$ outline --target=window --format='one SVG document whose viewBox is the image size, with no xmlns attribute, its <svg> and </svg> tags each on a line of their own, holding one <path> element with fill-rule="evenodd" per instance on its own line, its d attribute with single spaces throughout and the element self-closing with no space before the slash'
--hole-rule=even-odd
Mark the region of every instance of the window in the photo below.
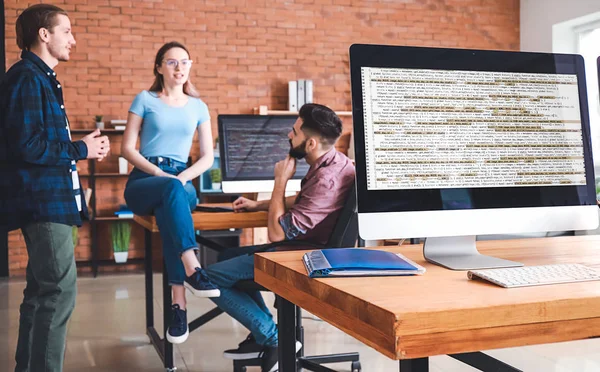
<svg viewBox="0 0 600 372">
<path fill-rule="evenodd" d="M 593 144 L 593 150 L 596 167 L 600 166 L 600 99 L 598 75 L 597 60 L 600 55 L 600 25 L 595 24 L 595 28 L 586 28 L 578 33 L 578 53 L 584 57 L 589 109 L 591 131 Z"/>
<path fill-rule="evenodd" d="M 586 71 L 586 84 L 587 88 L 591 135 L 595 167 L 596 169 L 596 178 L 598 179 L 600 175 L 600 100 L 598 76 L 596 61 L 600 53 L 600 12 L 595 12 L 584 16 L 558 23 L 553 25 L 552 29 L 553 53 L 570 53 L 579 54 L 584 57 Z"/>
</svg>

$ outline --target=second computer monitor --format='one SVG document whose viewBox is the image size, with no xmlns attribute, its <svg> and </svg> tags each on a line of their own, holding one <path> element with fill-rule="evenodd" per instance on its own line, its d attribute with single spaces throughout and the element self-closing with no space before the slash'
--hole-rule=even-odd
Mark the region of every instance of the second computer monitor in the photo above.
<svg viewBox="0 0 600 372">
<path fill-rule="evenodd" d="M 218 115 L 218 122 L 222 177 L 222 188 L 224 193 L 241 193 L 272 192 L 274 184 L 274 167 L 277 162 L 283 159 L 289 154 L 290 146 L 288 135 L 297 119 L 297 115 Z M 304 160 L 298 160 L 295 175 L 288 183 L 286 191 L 291 192 L 300 190 L 300 181 L 307 173 L 309 166 Z"/>
</svg>

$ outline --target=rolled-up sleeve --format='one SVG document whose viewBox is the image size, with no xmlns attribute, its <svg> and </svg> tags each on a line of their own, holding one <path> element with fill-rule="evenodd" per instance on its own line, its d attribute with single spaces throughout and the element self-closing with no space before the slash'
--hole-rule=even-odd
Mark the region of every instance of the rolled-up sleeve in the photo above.
<svg viewBox="0 0 600 372">
<path fill-rule="evenodd" d="M 339 192 L 335 186 L 335 181 L 328 179 L 316 180 L 313 185 L 306 187 L 299 197 L 296 203 L 284 214 L 279 218 L 279 222 L 285 234 L 287 240 L 294 240 L 306 234 L 326 218 L 330 214 L 335 211 L 331 200 L 336 198 L 335 193 Z"/>
<path fill-rule="evenodd" d="M 291 212 L 288 212 L 280 217 L 279 222 L 285 234 L 286 240 L 293 240 L 302 234 L 306 234 L 306 230 L 302 230 L 295 225 L 293 221 L 293 217 Z"/>
</svg>

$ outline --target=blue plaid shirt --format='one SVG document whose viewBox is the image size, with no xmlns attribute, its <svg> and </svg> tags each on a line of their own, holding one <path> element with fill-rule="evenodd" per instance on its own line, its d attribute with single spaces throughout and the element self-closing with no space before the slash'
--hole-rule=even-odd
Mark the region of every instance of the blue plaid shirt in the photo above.
<svg viewBox="0 0 600 372">
<path fill-rule="evenodd" d="M 88 218 L 87 209 L 83 201 L 80 214 L 74 197 L 71 162 L 87 158 L 87 147 L 83 141 L 72 142 L 70 138 L 61 85 L 54 71 L 32 52 L 23 51 L 19 62 L 11 67 L 0 84 L 0 226 L 16 229 L 32 222 L 52 222 L 70 225 L 81 225 L 82 218 Z"/>
</svg>

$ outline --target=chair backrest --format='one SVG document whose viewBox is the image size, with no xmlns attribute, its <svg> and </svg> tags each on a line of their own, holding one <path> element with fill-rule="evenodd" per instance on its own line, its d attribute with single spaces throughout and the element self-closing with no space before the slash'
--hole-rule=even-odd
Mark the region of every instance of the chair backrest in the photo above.
<svg viewBox="0 0 600 372">
<path fill-rule="evenodd" d="M 314 248 L 322 249 L 327 248 L 335 248 L 354 247 L 358 236 L 358 223 L 357 212 L 356 189 L 354 183 L 350 189 L 346 202 L 335 225 L 325 248 L 315 244 L 308 244 Z M 307 248 L 307 242 L 296 240 L 284 241 L 276 242 L 264 245 L 262 249 L 256 252 L 266 251 L 269 248 L 275 247 L 281 245 L 300 245 L 305 249 Z M 252 280 L 242 280 L 235 283 L 235 287 L 246 290 L 260 290 L 262 291 L 267 290 Z"/>
<path fill-rule="evenodd" d="M 354 247 L 357 239 L 358 239 L 358 223 L 357 212 L 356 189 L 355 183 L 353 184 L 350 189 L 344 206 L 330 236 L 326 246 L 330 248 Z"/>
<path fill-rule="evenodd" d="M 313 243 L 303 240 L 284 240 L 263 245 L 256 252 L 263 252 L 274 247 L 285 246 L 289 248 L 296 246 L 305 249 L 311 248 L 316 249 L 354 247 L 358 237 L 358 221 L 357 212 L 356 189 L 354 183 L 350 189 L 345 203 L 328 240 L 325 245 Z"/>
</svg>

